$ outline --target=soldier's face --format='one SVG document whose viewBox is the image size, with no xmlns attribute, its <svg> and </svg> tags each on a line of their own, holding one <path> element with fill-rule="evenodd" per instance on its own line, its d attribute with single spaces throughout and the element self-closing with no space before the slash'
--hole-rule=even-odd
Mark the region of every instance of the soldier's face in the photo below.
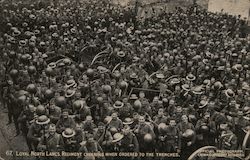
<svg viewBox="0 0 250 160">
<path fill-rule="evenodd" d="M 92 117 L 91 116 L 87 116 L 86 118 L 86 122 L 89 123 L 93 122 L 92 121 Z"/>
<path fill-rule="evenodd" d="M 182 116 L 182 121 L 184 122 L 188 122 L 188 117 L 185 115 Z"/>
<path fill-rule="evenodd" d="M 62 118 L 66 118 L 64 119 L 68 118 L 69 113 L 67 112 L 63 112 L 62 116 L 64 117 Z"/>
<path fill-rule="evenodd" d="M 142 115 L 139 119 L 139 123 L 142 124 L 145 122 L 145 119 Z"/>
<path fill-rule="evenodd" d="M 133 115 L 133 119 L 136 120 L 140 119 L 139 118 L 139 116 L 140 115 L 137 114 Z"/>
<path fill-rule="evenodd" d="M 169 125 L 172 127 L 176 125 L 176 124 L 175 120 L 170 120 Z"/>
<path fill-rule="evenodd" d="M 170 106 L 174 106 L 175 102 L 172 100 L 170 100 L 169 104 Z"/>
<path fill-rule="evenodd" d="M 144 98 L 145 96 L 145 94 L 144 93 L 140 93 L 139 96 L 140 98 Z"/>
<path fill-rule="evenodd" d="M 53 106 L 52 104 L 50 107 L 51 110 L 54 110 L 55 108 L 54 104 Z"/>
<path fill-rule="evenodd" d="M 102 74 L 99 76 L 103 79 L 106 77 L 104 76 L 106 75 Z"/>
<path fill-rule="evenodd" d="M 79 92 L 76 93 L 76 98 L 81 98 L 81 93 Z"/>
<path fill-rule="evenodd" d="M 103 131 L 104 131 L 104 126 L 98 126 L 98 130 Z"/>
<path fill-rule="evenodd" d="M 176 86 L 175 89 L 176 92 L 180 92 L 181 90 L 182 89 L 178 86 Z"/>
<path fill-rule="evenodd" d="M 158 100 L 153 100 L 152 103 L 154 104 L 158 104 Z"/>
<path fill-rule="evenodd" d="M 81 131 L 82 129 L 81 125 L 77 125 L 76 127 L 76 131 Z"/>
<path fill-rule="evenodd" d="M 112 119 L 117 119 L 117 114 L 115 113 L 112 114 Z"/>
<path fill-rule="evenodd" d="M 223 131 L 227 130 L 228 126 L 227 128 L 227 124 L 220 124 L 220 129 Z"/>
<path fill-rule="evenodd" d="M 127 103 L 128 101 L 127 97 L 126 99 L 125 97 L 123 100 L 123 103 Z"/>
<path fill-rule="evenodd" d="M 163 110 L 159 110 L 158 113 L 158 115 L 163 116 L 164 114 Z"/>
<path fill-rule="evenodd" d="M 125 72 L 125 68 L 123 66 L 120 71 L 123 73 Z"/>
<path fill-rule="evenodd" d="M 207 120 L 211 117 L 209 116 L 211 115 L 207 114 L 203 117 Z"/>
<path fill-rule="evenodd" d="M 129 129 L 124 129 L 123 132 L 124 135 L 128 135 L 130 131 Z"/>
<path fill-rule="evenodd" d="M 49 134 L 53 135 L 56 131 L 56 128 L 54 127 L 50 127 L 49 130 Z"/>
<path fill-rule="evenodd" d="M 69 71 L 65 73 L 67 74 L 65 75 L 70 76 L 71 74 L 71 72 Z"/>
</svg>

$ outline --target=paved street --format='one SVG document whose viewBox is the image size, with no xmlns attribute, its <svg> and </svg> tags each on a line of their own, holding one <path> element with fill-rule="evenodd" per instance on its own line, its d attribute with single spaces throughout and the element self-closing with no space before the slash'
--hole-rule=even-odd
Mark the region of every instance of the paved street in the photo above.
<svg viewBox="0 0 250 160">
<path fill-rule="evenodd" d="M 13 157 L 9 156 L 6 155 L 6 151 L 16 151 L 14 150 L 21 151 L 27 151 L 28 149 L 25 141 L 22 135 L 16 136 L 15 138 L 15 133 L 14 124 L 6 125 L 8 122 L 7 109 L 2 107 L 4 106 L 1 103 L 0 108 L 0 147 L 0 160 L 2 159 L 6 160 L 18 159 Z M 22 159 L 23 158 L 17 158 L 20 159 Z"/>
</svg>

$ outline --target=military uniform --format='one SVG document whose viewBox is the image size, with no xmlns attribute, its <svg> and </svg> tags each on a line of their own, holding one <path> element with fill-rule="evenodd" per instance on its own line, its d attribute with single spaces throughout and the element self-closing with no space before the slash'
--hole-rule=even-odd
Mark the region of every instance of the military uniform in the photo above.
<svg viewBox="0 0 250 160">
<path fill-rule="evenodd" d="M 6 95 L 4 96 L 8 97 L 5 99 L 7 99 L 7 103 L 8 115 L 9 123 L 12 123 L 13 114 L 15 106 L 15 98 L 14 96 L 15 90 L 13 85 L 9 85 L 7 88 Z"/>
<path fill-rule="evenodd" d="M 144 137 L 146 134 L 150 134 L 152 136 L 153 140 L 154 141 L 155 137 L 155 134 L 151 126 L 145 123 L 146 124 L 140 124 L 136 126 L 135 126 L 134 130 L 139 143 L 140 152 L 154 151 L 153 150 L 154 148 L 153 144 L 154 142 L 152 142 L 151 141 L 150 145 L 145 142 Z"/>
<path fill-rule="evenodd" d="M 12 107 L 13 107 L 12 109 L 12 113 L 15 127 L 16 131 L 17 136 L 20 132 L 20 129 L 18 119 L 24 108 L 24 105 L 18 102 L 18 100 L 16 96 L 17 91 L 16 93 L 15 91 L 15 94 L 13 98 L 14 98 L 11 103 Z"/>
<path fill-rule="evenodd" d="M 79 152 L 88 153 L 96 153 L 100 152 L 98 153 L 103 153 L 103 152 L 102 148 L 96 140 L 89 140 L 85 143 L 87 144 L 82 145 L 80 149 L 79 148 Z M 94 157 L 92 158 L 99 159 L 105 159 L 105 157 Z M 86 156 L 85 158 L 90 158 Z M 83 153 L 82 155 L 84 155 Z"/>
<path fill-rule="evenodd" d="M 152 107 L 150 105 L 148 101 L 143 100 L 142 102 L 141 100 L 142 106 L 140 109 L 140 111 L 138 111 L 138 113 L 143 115 L 148 114 L 150 116 L 154 115 L 153 114 L 152 111 Z"/>
<path fill-rule="evenodd" d="M 161 115 L 156 115 L 154 118 L 154 124 L 155 122 L 158 126 L 161 122 L 162 123 L 168 124 L 168 117 L 164 116 L 166 115 L 159 116 Z"/>
<path fill-rule="evenodd" d="M 77 144 L 75 137 L 65 138 L 64 136 L 63 140 L 64 144 L 64 151 L 67 152 L 78 152 L 79 148 L 79 146 Z M 64 160 L 73 160 L 77 158 L 74 156 L 68 156 L 64 158 L 66 159 Z"/>
<path fill-rule="evenodd" d="M 89 107 L 85 106 L 83 107 L 79 110 L 80 118 L 81 120 L 85 120 L 86 116 L 92 115 L 91 114 L 91 112 Z"/>
<path fill-rule="evenodd" d="M 134 133 L 131 132 L 129 133 L 126 135 L 125 134 L 122 140 L 121 139 L 120 151 L 123 152 L 139 152 L 139 144 L 137 138 Z"/>
<path fill-rule="evenodd" d="M 246 133 L 244 131 L 245 127 L 249 125 L 250 125 L 250 124 L 249 120 L 247 120 L 242 116 L 236 119 L 235 129 L 235 133 L 238 139 L 238 144 L 241 149 L 241 147 Z"/>
<path fill-rule="evenodd" d="M 105 131 L 104 129 L 103 131 L 97 130 L 94 134 L 94 139 L 99 143 L 105 153 L 106 152 L 111 151 L 111 145 L 113 138 L 110 132 L 107 130 Z"/>
<path fill-rule="evenodd" d="M 24 135 L 27 135 L 28 131 L 28 129 L 34 121 L 34 119 L 36 115 L 36 113 L 34 112 L 29 111 L 31 110 L 25 109 L 24 109 L 19 116 L 18 121 L 20 123 L 22 131 Z"/>
<path fill-rule="evenodd" d="M 41 140 L 38 145 L 38 147 L 37 145 L 38 150 L 43 150 L 43 151 L 45 150 L 50 152 L 54 152 L 62 150 L 64 145 L 63 139 L 61 135 L 57 133 L 55 133 L 52 135 L 51 135 L 47 133 L 47 134 L 44 135 L 46 136 L 42 136 Z"/>
<path fill-rule="evenodd" d="M 50 107 L 48 111 L 49 115 L 48 113 L 50 119 L 52 123 L 56 124 L 59 119 L 60 119 L 61 113 L 61 108 L 56 106 L 55 107 L 54 109 L 50 109 Z"/>
<path fill-rule="evenodd" d="M 37 147 L 44 134 L 44 130 L 43 130 L 42 126 L 39 125 L 34 122 L 30 127 L 27 135 L 27 138 L 30 143 L 32 148 L 31 148 L 33 151 L 37 151 Z"/>
<path fill-rule="evenodd" d="M 215 139 L 216 129 L 215 122 L 210 120 L 206 121 L 205 119 L 199 119 L 195 127 L 196 128 L 196 132 L 197 136 L 196 143 L 199 147 L 201 147 L 205 146 L 210 145 L 214 146 L 215 144 Z"/>
<path fill-rule="evenodd" d="M 172 153 L 177 151 L 177 149 L 180 149 L 181 142 L 179 134 L 179 132 L 178 128 L 174 126 L 175 127 L 168 126 L 168 128 L 167 128 L 165 136 L 166 136 L 165 139 L 165 145 L 166 143 L 165 147 L 166 147 L 164 151 L 169 153 L 173 152 Z"/>
<path fill-rule="evenodd" d="M 82 125 L 83 130 L 89 133 L 94 133 L 94 128 L 96 128 L 96 126 L 93 122 L 85 121 L 84 121 Z"/>
<path fill-rule="evenodd" d="M 58 133 L 62 133 L 65 129 L 66 128 L 75 128 L 75 124 L 76 125 L 74 120 L 72 119 L 74 118 L 69 117 L 66 119 L 65 119 L 61 117 L 58 121 L 56 125 L 57 131 Z"/>
<path fill-rule="evenodd" d="M 76 142 L 76 147 L 79 149 L 81 147 L 81 143 L 85 141 L 86 141 L 86 132 L 85 132 L 82 130 L 76 130 L 75 138 Z"/>
<path fill-rule="evenodd" d="M 129 103 L 128 103 L 124 104 L 124 106 L 122 108 L 118 109 L 119 116 L 121 119 L 122 120 L 126 118 L 126 117 L 130 117 L 132 113 L 133 109 L 131 104 Z"/>
<path fill-rule="evenodd" d="M 190 129 L 194 131 L 195 130 L 193 124 L 188 122 L 187 123 L 181 122 L 177 125 L 177 127 L 179 131 L 179 135 L 181 140 L 180 147 L 179 147 L 181 151 L 181 159 L 187 159 L 195 149 L 194 142 L 195 144 L 196 137 L 195 135 L 191 137 L 191 140 L 184 137 L 183 138 L 183 134 L 186 130 Z M 191 142 L 191 145 L 188 145 L 189 142 Z"/>
<path fill-rule="evenodd" d="M 111 128 L 114 127 L 115 128 L 119 131 L 123 128 L 123 124 L 121 120 L 118 118 L 116 120 L 112 119 L 109 124 L 110 129 Z"/>
<path fill-rule="evenodd" d="M 23 135 L 24 135 L 24 137 L 26 140 L 27 145 L 30 151 L 31 150 L 32 150 L 31 140 L 28 138 L 28 134 L 30 126 L 34 123 L 35 113 L 36 112 L 30 112 L 32 111 L 26 109 L 22 111 L 18 118 L 18 122 L 20 125 L 21 130 Z"/>
<path fill-rule="evenodd" d="M 235 134 L 232 131 L 228 130 L 230 131 L 223 132 L 221 133 L 220 138 L 219 149 L 224 150 L 236 150 L 237 148 L 237 138 Z"/>
</svg>

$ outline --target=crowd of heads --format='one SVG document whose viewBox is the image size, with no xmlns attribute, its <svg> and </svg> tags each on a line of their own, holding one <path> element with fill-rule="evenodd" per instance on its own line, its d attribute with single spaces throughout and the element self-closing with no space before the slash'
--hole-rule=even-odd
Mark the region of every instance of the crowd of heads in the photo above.
<svg viewBox="0 0 250 160">
<path fill-rule="evenodd" d="M 169 126 L 174 126 L 183 121 L 187 121 L 195 125 L 200 119 L 213 117 L 216 125 L 227 124 L 234 133 L 237 125 L 244 130 L 248 129 L 250 116 L 250 71 L 249 65 L 250 59 L 249 40 L 240 29 L 247 23 L 239 17 L 220 13 L 212 13 L 197 6 L 193 6 L 185 10 L 180 7 L 173 13 L 163 12 L 158 16 L 148 16 L 144 21 L 140 21 L 140 16 L 136 15 L 134 7 L 120 7 L 107 0 L 81 1 L 67 1 L 60 0 L 51 2 L 41 1 L 26 4 L 22 1 L 2 2 L 0 35 L 1 63 L 1 81 L 11 88 L 9 92 L 3 94 L 13 95 L 10 99 L 22 112 L 27 111 L 35 114 L 31 119 L 37 124 L 44 124 L 51 123 L 57 125 L 50 125 L 49 132 L 58 132 L 64 137 L 72 135 L 78 130 L 86 131 L 90 140 L 95 130 L 108 128 L 114 139 L 120 139 L 130 131 L 137 134 L 136 125 L 146 123 L 152 128 L 157 137 L 158 131 Z M 70 117 L 70 126 L 64 127 L 62 119 Z M 157 122 L 157 117 L 167 116 L 167 121 Z M 154 139 L 156 136 L 146 134 L 144 140 Z M 242 119 L 248 122 L 243 125 L 237 120 Z M 54 110 L 58 110 L 58 115 L 50 115 Z"/>
</svg>

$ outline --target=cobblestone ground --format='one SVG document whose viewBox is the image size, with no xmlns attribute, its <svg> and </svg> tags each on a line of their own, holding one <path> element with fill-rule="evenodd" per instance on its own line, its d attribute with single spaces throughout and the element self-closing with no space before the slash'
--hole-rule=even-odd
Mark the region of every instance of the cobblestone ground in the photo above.
<svg viewBox="0 0 250 160">
<path fill-rule="evenodd" d="M 14 125 L 13 123 L 8 125 L 6 125 L 8 122 L 7 109 L 3 107 L 2 103 L 0 103 L 0 160 L 14 160 L 33 159 L 35 158 L 22 158 L 22 157 L 20 158 L 9 156 L 6 155 L 6 152 L 11 151 L 15 152 L 16 151 L 28 151 L 28 148 L 25 141 L 24 137 L 20 134 L 19 136 L 15 136 L 15 130 Z"/>
</svg>

